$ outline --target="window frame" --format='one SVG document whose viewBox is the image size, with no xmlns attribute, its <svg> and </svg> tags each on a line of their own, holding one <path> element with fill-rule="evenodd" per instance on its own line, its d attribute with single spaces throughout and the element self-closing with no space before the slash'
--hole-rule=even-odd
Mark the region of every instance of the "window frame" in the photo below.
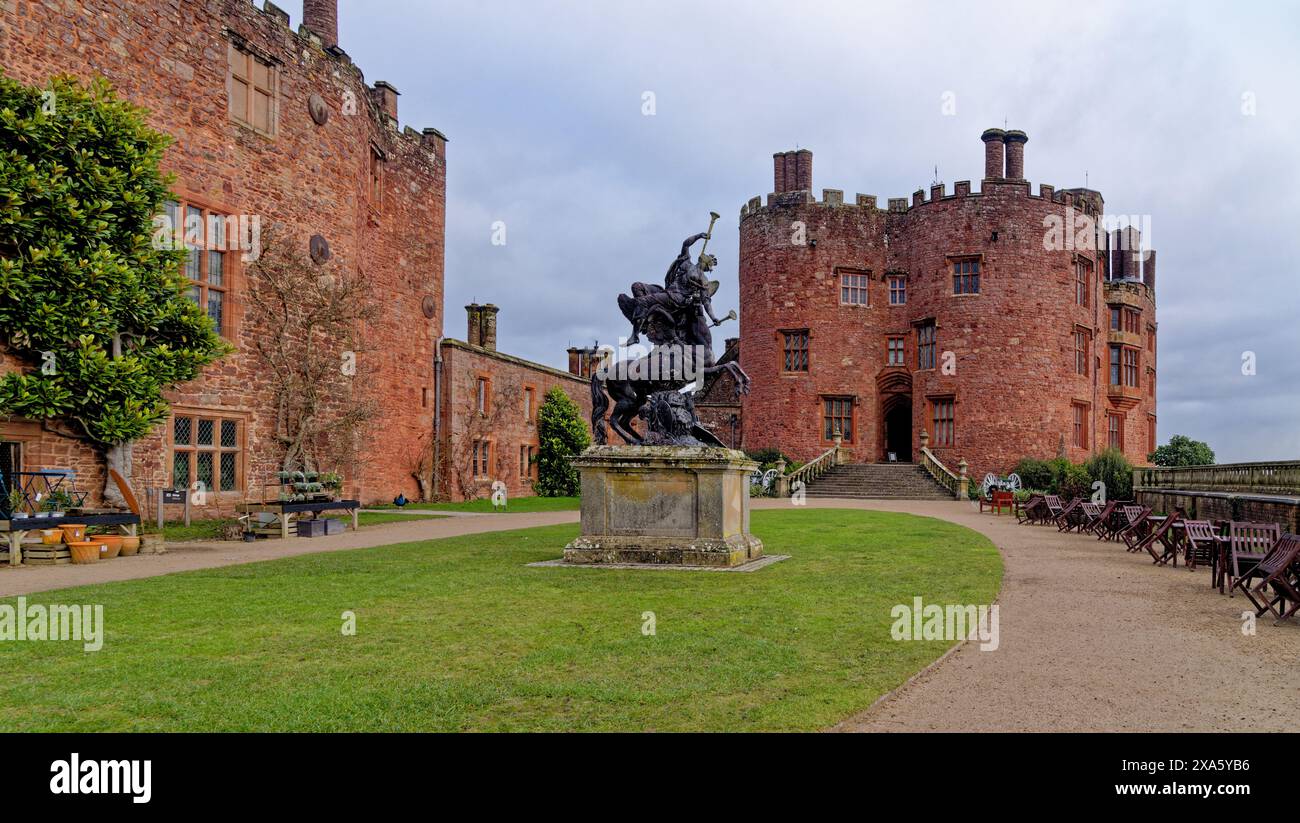
<svg viewBox="0 0 1300 823">
<path fill-rule="evenodd" d="M 1124 427 L 1125 417 L 1122 412 L 1112 411 L 1107 411 L 1107 440 L 1108 448 L 1117 448 L 1122 452 L 1124 449 Z"/>
<path fill-rule="evenodd" d="M 1071 403 L 1072 411 L 1072 445 L 1077 448 L 1089 449 L 1089 416 L 1090 408 L 1089 404 L 1075 401 Z"/>
<path fill-rule="evenodd" d="M 847 435 L 841 427 L 840 434 L 843 443 L 855 443 L 856 429 L 856 405 L 855 398 L 850 395 L 832 395 L 820 395 L 822 410 L 821 433 L 823 443 L 832 443 L 834 439 L 835 425 L 840 421 L 847 421 L 848 427 Z"/>
<path fill-rule="evenodd" d="M 232 224 L 237 235 L 240 231 L 238 216 L 223 207 L 183 191 L 174 191 L 163 203 L 163 215 L 173 222 L 172 248 L 197 251 L 199 279 L 190 278 L 188 261 L 182 262 L 180 272 L 191 289 L 199 289 L 197 304 L 204 314 L 211 317 L 209 306 L 210 294 L 214 292 L 221 295 L 221 323 L 215 323 L 217 332 L 226 340 L 233 340 L 237 330 L 233 295 L 240 270 L 241 256 L 239 239 L 232 245 L 230 239 Z M 199 210 L 203 236 L 199 245 L 193 247 L 187 240 L 188 213 L 192 209 Z M 211 282 L 211 263 L 213 254 L 220 254 L 222 284 L 214 287 Z M 219 223 L 224 242 L 214 241 L 211 230 Z M 168 212 L 171 204 L 175 205 L 177 219 Z"/>
<path fill-rule="evenodd" d="M 955 395 L 944 395 L 928 398 L 931 406 L 931 420 L 932 428 L 930 440 L 930 445 L 937 447 L 950 447 L 955 446 Z M 940 417 L 943 411 L 947 413 L 947 417 Z"/>
<path fill-rule="evenodd" d="M 888 290 L 889 294 L 888 299 L 888 305 L 893 306 L 903 306 L 907 304 L 907 276 L 900 274 L 892 274 L 887 276 Z M 896 296 L 901 297 L 901 299 L 895 300 Z"/>
<path fill-rule="evenodd" d="M 937 340 L 937 323 L 933 318 L 915 323 L 917 339 L 917 370 L 931 370 L 936 368 Z M 928 330 L 928 340 L 924 334 Z"/>
<path fill-rule="evenodd" d="M 886 365 L 891 368 L 896 367 L 906 367 L 907 362 L 906 353 L 906 335 L 890 335 L 886 337 Z M 896 361 L 894 357 L 896 348 L 899 357 Z M 896 341 L 897 347 L 894 346 Z"/>
<path fill-rule="evenodd" d="M 278 134 L 280 75 L 280 62 L 252 49 L 243 41 L 229 39 L 228 44 L 226 75 L 227 81 L 227 115 L 230 120 L 271 139 Z M 255 117 L 254 100 L 259 93 L 267 97 L 267 120 L 266 129 L 256 124 Z M 237 81 L 246 85 L 244 115 L 236 114 L 234 89 Z M 259 86 L 253 68 L 258 63 L 266 67 L 269 86 Z M 245 76 L 236 75 L 235 54 L 243 58 Z"/>
<path fill-rule="evenodd" d="M 483 373 L 475 373 L 475 413 L 484 416 L 490 415 L 492 408 L 492 380 L 491 375 Z"/>
<path fill-rule="evenodd" d="M 838 282 L 840 293 L 840 305 L 865 308 L 870 306 L 870 296 L 869 292 L 870 276 L 870 270 L 837 267 L 835 272 L 839 275 Z M 850 299 L 856 296 L 860 296 L 861 300 Z"/>
<path fill-rule="evenodd" d="M 951 295 L 955 297 L 976 296 L 981 294 L 982 288 L 981 280 L 982 272 L 982 255 L 948 255 L 947 260 L 950 265 L 953 284 Z"/>
<path fill-rule="evenodd" d="M 1077 256 L 1075 262 L 1075 298 L 1076 304 L 1085 308 L 1091 308 L 1092 296 L 1092 288 L 1091 284 L 1094 270 L 1092 262 L 1081 256 Z"/>
<path fill-rule="evenodd" d="M 782 351 L 781 374 L 805 374 L 810 373 L 811 350 L 811 336 L 809 328 L 801 329 L 781 329 L 777 332 L 782 335 Z M 791 340 L 802 341 L 802 346 L 791 346 Z M 793 354 L 795 366 L 803 367 L 790 368 Z"/>
<path fill-rule="evenodd" d="M 168 420 L 166 437 L 167 453 L 167 475 L 172 488 L 192 489 L 198 478 L 198 453 L 207 452 L 214 454 L 212 466 L 214 485 L 206 489 L 206 493 L 221 494 L 242 494 L 248 488 L 247 477 L 247 439 L 248 417 L 246 413 L 224 410 L 187 407 L 174 407 Z M 223 454 L 235 454 L 234 488 L 225 488 L 221 482 L 221 458 Z M 176 452 L 189 453 L 188 468 L 188 478 L 183 487 L 176 485 Z M 213 421 L 213 441 L 211 445 L 198 444 L 199 423 L 202 419 Z M 176 439 L 176 421 L 179 417 L 190 419 L 190 442 L 177 444 Z M 222 446 L 221 431 L 223 422 L 232 422 L 236 424 L 235 446 L 228 447 Z"/>
<path fill-rule="evenodd" d="M 1090 375 L 1089 362 L 1091 358 L 1092 340 L 1092 334 L 1090 330 L 1081 326 L 1074 326 L 1075 375 L 1087 377 Z"/>
</svg>

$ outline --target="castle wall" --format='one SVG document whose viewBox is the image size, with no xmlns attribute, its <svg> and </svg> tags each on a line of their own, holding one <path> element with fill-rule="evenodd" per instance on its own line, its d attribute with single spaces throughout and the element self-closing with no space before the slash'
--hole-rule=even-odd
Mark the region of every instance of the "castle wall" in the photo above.
<svg viewBox="0 0 1300 823">
<path fill-rule="evenodd" d="M 886 411 L 911 407 L 912 454 L 918 454 L 922 430 L 930 434 L 930 449 L 950 468 L 965 458 L 973 476 L 1007 472 L 1023 456 L 1085 458 L 1108 444 L 1107 412 L 1122 415 L 1123 450 L 1132 463 L 1144 464 L 1151 448 L 1149 420 L 1154 416 L 1154 263 L 1149 264 L 1150 285 L 1139 278 L 1118 283 L 1106 280 L 1114 266 L 1108 248 L 1097 248 L 1093 226 L 1105 207 L 1098 192 L 1041 187 L 1035 194 L 1023 175 L 1024 133 L 989 130 L 986 144 L 1015 137 L 1012 156 L 989 148 L 986 168 L 1010 170 L 984 180 L 978 192 L 961 180 L 950 194 L 942 184 L 879 208 L 875 196 L 859 195 L 849 204 L 839 190 L 824 190 L 820 201 L 808 189 L 772 193 L 765 203 L 756 197 L 742 209 L 740 231 L 741 363 L 754 381 L 744 401 L 744 448 L 777 447 L 803 461 L 831 447 L 823 417 L 826 398 L 847 398 L 853 401 L 852 437 L 845 443 L 856 462 L 886 459 Z M 1115 341 L 1141 352 L 1139 387 L 1109 387 L 1109 345 Z M 784 369 L 785 331 L 808 330 L 808 371 Z M 1109 332 L 1109 303 L 1119 300 L 1141 311 L 1139 334 Z M 979 263 L 979 293 L 954 294 L 953 258 Z M 934 366 L 922 369 L 918 361 L 918 323 L 935 322 Z M 866 275 L 867 305 L 844 304 L 843 274 Z M 953 402 L 953 443 L 936 438 L 935 403 Z M 1087 375 L 1077 374 L 1075 331 L 1086 332 Z M 890 305 L 889 277 L 905 277 L 906 303 Z M 904 364 L 889 364 L 887 341 L 893 335 L 904 340 Z M 1079 264 L 1086 272 L 1087 305 L 1075 302 Z M 1075 406 L 1081 410 L 1084 431 L 1075 433 Z M 1058 219 L 1070 235 L 1048 233 Z"/>
<path fill-rule="evenodd" d="M 432 428 L 432 404 L 421 401 L 432 390 L 435 347 L 442 331 L 445 200 L 445 137 L 428 128 L 424 133 L 398 128 L 396 91 L 383 82 L 368 87 L 359 69 L 339 49 L 327 49 L 315 30 L 290 28 L 288 16 L 268 2 L 264 10 L 240 0 L 213 0 L 180 4 L 150 0 L 125 5 L 113 0 L 49 3 L 20 0 L 0 5 L 0 63 L 10 75 L 30 84 L 45 84 L 53 73 L 108 77 L 121 97 L 150 110 L 149 124 L 174 138 L 163 167 L 177 176 L 174 192 L 216 213 L 259 216 L 263 230 L 281 223 L 301 252 L 315 233 L 324 237 L 340 270 L 364 278 L 379 312 L 362 330 L 353 392 L 376 403 L 378 415 L 367 428 L 384 434 L 364 442 L 345 491 L 367 501 L 417 493 L 408 462 L 412 442 Z M 253 354 L 257 342 L 279 332 L 245 323 L 248 267 L 227 254 L 226 336 L 238 350 L 169 396 L 178 413 L 238 423 L 239 487 L 212 498 L 224 505 L 251 493 L 279 467 L 271 382 Z M 234 45 L 275 67 L 273 134 L 234 121 L 228 112 L 230 75 L 227 51 Z M 78 466 L 81 487 L 98 493 L 103 483 L 102 457 L 79 440 L 47 446 L 44 437 L 23 455 L 26 468 Z M 173 422 L 134 444 L 133 480 L 137 487 L 172 485 Z M 308 108 L 310 97 L 318 94 L 329 119 L 318 125 Z M 328 30 L 330 3 L 316 2 L 317 28 Z M 0 438 L 19 435 L 19 422 L 0 423 Z M 30 368 L 8 357 L 0 369 Z M 372 189 L 372 161 L 380 182 Z"/>
</svg>

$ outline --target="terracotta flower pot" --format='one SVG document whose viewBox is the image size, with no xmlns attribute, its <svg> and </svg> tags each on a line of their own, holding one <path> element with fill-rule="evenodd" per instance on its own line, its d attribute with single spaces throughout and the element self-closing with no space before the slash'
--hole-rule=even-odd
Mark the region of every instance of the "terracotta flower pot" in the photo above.
<svg viewBox="0 0 1300 823">
<path fill-rule="evenodd" d="M 85 540 L 85 533 L 86 525 L 82 524 L 62 524 L 57 527 L 62 530 L 65 543 L 82 542 Z"/>
<path fill-rule="evenodd" d="M 64 542 L 63 532 L 56 527 L 51 529 L 45 529 L 41 531 L 41 540 L 44 545 L 56 545 Z"/>
<path fill-rule="evenodd" d="M 74 541 L 67 544 L 69 546 L 72 563 L 77 564 L 83 564 L 96 562 L 99 560 L 101 551 L 101 544 L 96 542 L 84 541 Z"/>
<path fill-rule="evenodd" d="M 121 551 L 120 552 L 121 556 L 132 556 L 138 553 L 141 543 L 139 536 L 124 536 L 122 539 Z"/>
<path fill-rule="evenodd" d="M 118 535 L 94 535 L 87 539 L 101 545 L 101 559 L 112 559 L 118 556 L 122 547 L 122 537 Z"/>
</svg>

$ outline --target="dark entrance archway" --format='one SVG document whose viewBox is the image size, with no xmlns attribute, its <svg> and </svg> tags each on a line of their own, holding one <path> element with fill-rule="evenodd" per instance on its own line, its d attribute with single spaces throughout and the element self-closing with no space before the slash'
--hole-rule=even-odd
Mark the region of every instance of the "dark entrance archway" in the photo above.
<svg viewBox="0 0 1300 823">
<path fill-rule="evenodd" d="M 886 408 L 884 415 L 884 453 L 881 458 L 887 462 L 890 452 L 894 452 L 899 462 L 911 462 L 913 458 L 912 453 L 912 409 L 910 399 L 903 396 L 894 396 L 898 398 Z"/>
</svg>

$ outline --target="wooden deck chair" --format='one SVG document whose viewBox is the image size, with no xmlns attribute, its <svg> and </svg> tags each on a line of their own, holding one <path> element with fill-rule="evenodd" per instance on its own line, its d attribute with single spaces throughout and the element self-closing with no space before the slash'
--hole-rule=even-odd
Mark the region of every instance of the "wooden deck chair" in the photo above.
<svg viewBox="0 0 1300 823">
<path fill-rule="evenodd" d="M 1277 542 L 1267 555 L 1247 573 L 1246 584 L 1240 587 L 1255 606 L 1257 616 L 1262 616 L 1266 611 L 1272 613 L 1280 622 L 1300 611 L 1300 592 L 1297 588 L 1295 566 L 1300 555 L 1300 538 L 1293 534 L 1284 534 Z M 1268 591 L 1272 586 L 1274 596 L 1270 599 Z M 1259 582 L 1252 586 L 1249 582 L 1253 578 Z M 1292 605 L 1287 608 L 1288 600 Z"/>
<path fill-rule="evenodd" d="M 1057 514 L 1054 516 L 1053 520 L 1059 531 L 1066 531 L 1071 527 L 1073 519 L 1084 502 L 1084 498 L 1075 498 Z"/>
<path fill-rule="evenodd" d="M 1184 561 L 1189 569 L 1195 569 L 1197 565 L 1202 563 L 1211 567 L 1212 575 L 1216 571 L 1219 552 L 1219 538 L 1209 520 L 1184 520 L 1184 525 L 1186 556 Z"/>
<path fill-rule="evenodd" d="M 1065 506 L 1058 495 L 1045 495 L 1044 500 L 1048 510 L 1046 515 L 1040 522 L 1046 523 L 1054 519 L 1064 510 Z"/>
<path fill-rule="evenodd" d="M 1227 569 L 1226 567 L 1228 594 L 1233 597 L 1237 582 L 1251 574 L 1252 569 L 1261 561 L 1281 537 L 1281 529 L 1278 524 L 1240 521 L 1231 521 L 1229 525 L 1229 547 Z"/>
<path fill-rule="evenodd" d="M 1129 552 L 1139 551 L 1140 543 L 1150 530 L 1150 523 L 1147 518 L 1153 513 L 1149 507 L 1138 507 L 1138 512 L 1130 514 L 1126 506 L 1125 514 L 1128 524 L 1119 531 L 1117 536 L 1126 546 Z"/>
<path fill-rule="evenodd" d="M 1097 505 L 1097 513 L 1085 522 L 1081 524 L 1078 530 L 1080 534 L 1084 533 L 1096 534 L 1098 530 L 1104 527 L 1111 517 L 1118 505 L 1118 502 L 1112 500 L 1106 503 L 1104 507 Z"/>
<path fill-rule="evenodd" d="M 1177 544 L 1173 542 L 1173 528 L 1182 518 L 1182 509 L 1177 509 L 1162 520 L 1141 539 L 1133 551 L 1138 551 L 1144 549 L 1153 557 L 1153 564 L 1164 565 L 1172 559 L 1175 567 L 1177 563 Z"/>
<path fill-rule="evenodd" d="M 1077 514 L 1069 526 L 1066 531 L 1076 530 L 1082 533 L 1085 528 L 1093 522 L 1099 516 L 1102 509 L 1102 505 L 1097 503 L 1085 502 L 1080 507 Z"/>
<path fill-rule="evenodd" d="M 1032 495 L 1020 505 L 1016 511 L 1017 521 L 1020 525 L 1037 521 L 1041 516 L 1040 512 L 1046 510 L 1046 504 L 1042 495 Z"/>
</svg>

